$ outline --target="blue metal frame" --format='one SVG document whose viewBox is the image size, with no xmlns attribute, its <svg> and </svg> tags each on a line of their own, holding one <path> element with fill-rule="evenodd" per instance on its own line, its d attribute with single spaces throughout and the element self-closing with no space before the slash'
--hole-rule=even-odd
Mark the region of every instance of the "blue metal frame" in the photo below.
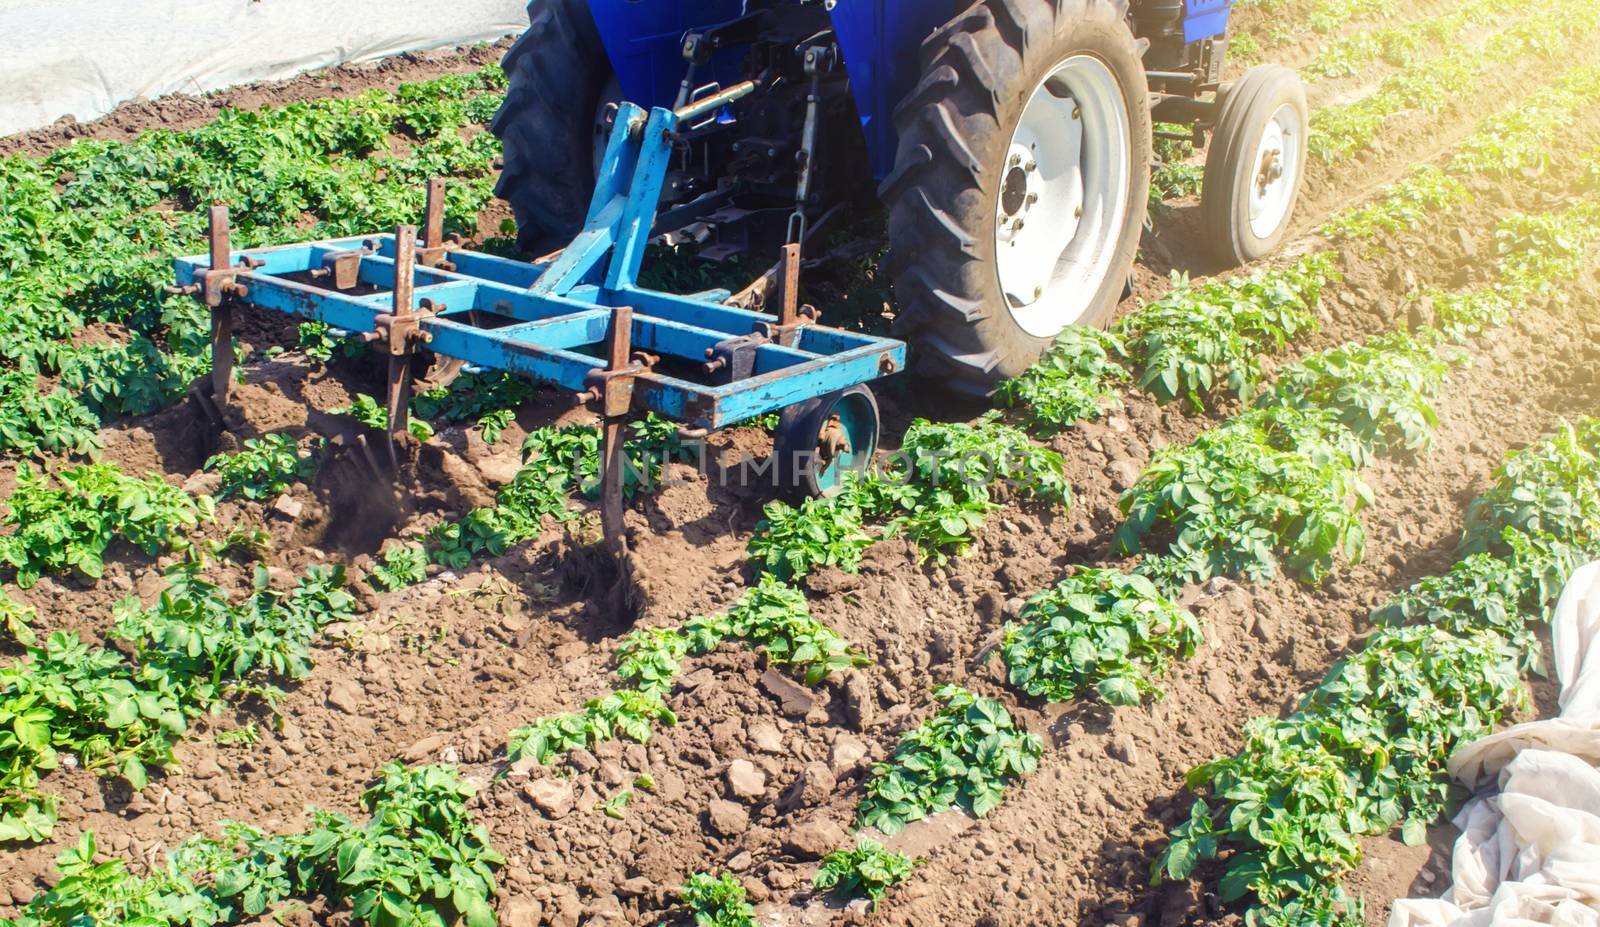
<svg viewBox="0 0 1600 927">
<path fill-rule="evenodd" d="M 552 261 L 531 264 L 464 250 L 449 252 L 454 271 L 417 265 L 413 279 L 417 306 L 426 300 L 435 314 L 420 323 L 434 352 L 482 368 L 509 371 L 580 391 L 605 362 L 588 352 L 604 343 L 612 307 L 631 306 L 633 348 L 702 365 L 713 345 L 775 326 L 777 317 L 726 305 L 726 290 L 684 297 L 639 287 L 638 273 L 650 235 L 680 118 L 669 109 L 621 104 L 583 232 Z M 785 345 L 770 340 L 757 346 L 751 376 L 728 384 L 711 386 L 649 370 L 635 378 L 635 403 L 690 426 L 715 430 L 905 368 L 906 348 L 902 342 L 806 324 Z M 235 278 L 248 289 L 239 302 L 329 324 L 350 332 L 374 331 L 378 315 L 391 312 L 395 277 L 395 236 L 373 235 L 241 251 L 237 254 L 263 263 Z M 361 251 L 357 280 L 367 295 L 354 295 L 289 278 L 323 267 L 325 256 Z M 174 261 L 178 285 L 190 285 L 211 266 L 203 254 Z"/>
</svg>

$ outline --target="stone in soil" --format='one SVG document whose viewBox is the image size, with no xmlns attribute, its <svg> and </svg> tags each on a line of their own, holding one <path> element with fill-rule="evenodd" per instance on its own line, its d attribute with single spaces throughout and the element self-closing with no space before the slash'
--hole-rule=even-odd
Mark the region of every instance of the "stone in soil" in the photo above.
<svg viewBox="0 0 1600 927">
<path fill-rule="evenodd" d="M 747 760 L 740 759 L 732 762 L 725 773 L 725 778 L 730 795 L 735 798 L 747 801 L 760 798 L 765 794 L 767 781 L 766 773 Z"/>
<path fill-rule="evenodd" d="M 552 778 L 531 779 L 523 785 L 522 792 L 525 798 L 547 816 L 552 819 L 561 819 L 572 811 L 576 800 L 572 784 L 567 780 Z"/>
<path fill-rule="evenodd" d="M 784 851 L 802 860 L 812 860 L 819 859 L 831 851 L 845 846 L 848 840 L 847 831 L 839 824 L 827 818 L 807 822 L 796 827 L 785 835 L 783 845 Z"/>
<path fill-rule="evenodd" d="M 776 669 L 769 668 L 760 678 L 760 686 L 768 693 L 779 700 L 782 711 L 790 717 L 806 717 L 816 705 L 816 696 L 812 691 L 797 683 Z"/>
<path fill-rule="evenodd" d="M 722 799 L 712 799 L 707 806 L 707 815 L 710 826 L 718 834 L 726 838 L 737 837 L 749 829 L 750 819 L 748 811 L 742 806 L 736 803 Z"/>
</svg>

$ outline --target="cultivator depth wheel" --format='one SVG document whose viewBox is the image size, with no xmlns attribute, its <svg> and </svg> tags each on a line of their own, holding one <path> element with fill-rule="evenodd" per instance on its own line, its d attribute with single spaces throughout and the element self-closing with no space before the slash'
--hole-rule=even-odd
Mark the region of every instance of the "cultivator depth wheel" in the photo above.
<svg viewBox="0 0 1600 927">
<path fill-rule="evenodd" d="M 840 492 L 850 472 L 860 472 L 870 465 L 878 446 L 880 418 L 877 402 L 870 389 L 862 384 L 786 408 L 783 412 L 774 441 L 775 467 L 781 490 L 795 495 L 826 496 Z"/>
</svg>

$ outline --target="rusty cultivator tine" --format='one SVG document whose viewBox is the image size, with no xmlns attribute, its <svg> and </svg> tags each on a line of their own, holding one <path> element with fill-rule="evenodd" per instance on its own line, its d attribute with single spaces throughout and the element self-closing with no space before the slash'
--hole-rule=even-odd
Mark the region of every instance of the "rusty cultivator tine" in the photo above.
<svg viewBox="0 0 1600 927">
<path fill-rule="evenodd" d="M 212 398 L 219 411 L 227 407 L 233 367 L 232 333 L 234 326 L 234 313 L 232 304 L 218 286 L 217 298 L 214 302 L 209 298 L 211 289 L 208 278 L 208 303 L 211 307 Z M 212 205 L 209 212 L 209 253 L 212 270 L 227 269 L 231 264 L 229 209 L 223 205 Z"/>
<path fill-rule="evenodd" d="M 374 331 L 365 336 L 388 355 L 386 399 L 387 425 L 387 458 L 395 474 L 399 472 L 397 446 L 408 430 L 412 380 L 412 362 L 418 345 L 430 339 L 420 328 L 420 322 L 431 315 L 431 303 L 425 299 L 419 309 L 413 309 L 415 268 L 417 255 L 417 230 L 415 226 L 401 225 L 395 231 L 394 279 L 391 311 L 375 316 Z"/>
</svg>

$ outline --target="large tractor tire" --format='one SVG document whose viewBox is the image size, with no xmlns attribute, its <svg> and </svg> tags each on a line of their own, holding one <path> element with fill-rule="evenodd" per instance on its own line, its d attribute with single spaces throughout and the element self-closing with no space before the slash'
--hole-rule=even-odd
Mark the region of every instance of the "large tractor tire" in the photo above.
<svg viewBox="0 0 1600 927">
<path fill-rule="evenodd" d="M 503 169 L 495 193 L 511 205 L 518 225 L 518 245 L 525 252 L 542 254 L 567 245 L 582 226 L 595 187 L 595 146 L 608 85 L 614 87 L 613 73 L 586 0 L 532 0 L 528 7 L 530 27 L 505 56 L 502 64 L 507 76 L 507 96 L 489 127 L 503 144 Z"/>
<path fill-rule="evenodd" d="M 1126 22 L 1127 0 L 981 0 L 929 37 L 922 46 L 922 80 L 894 113 L 900 140 L 895 168 L 879 190 L 890 211 L 890 272 L 900 309 L 898 331 L 912 343 L 917 370 L 963 393 L 981 395 L 1030 366 L 1067 324 L 1104 325 L 1123 293 L 1143 228 L 1150 173 L 1151 126 L 1147 84 L 1138 46 Z"/>
</svg>

